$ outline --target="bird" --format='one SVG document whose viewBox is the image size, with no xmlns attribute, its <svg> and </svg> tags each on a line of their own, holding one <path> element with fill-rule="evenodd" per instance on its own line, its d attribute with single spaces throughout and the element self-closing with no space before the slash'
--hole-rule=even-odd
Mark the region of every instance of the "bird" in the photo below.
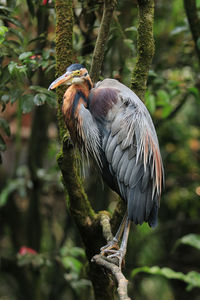
<svg viewBox="0 0 200 300">
<path fill-rule="evenodd" d="M 133 91 L 115 79 L 108 78 L 98 82 L 94 85 L 87 70 L 82 64 L 74 63 L 67 68 L 65 73 L 50 84 L 49 90 L 53 90 L 60 85 L 64 84 L 68 87 L 63 97 L 63 102 L 62 109 L 64 120 L 69 131 L 73 142 L 86 156 L 92 159 L 101 173 L 102 178 L 108 185 L 113 190 L 126 202 L 127 209 L 120 226 L 112 241 L 100 249 L 102 255 L 106 255 L 109 258 L 118 257 L 120 266 L 126 253 L 127 243 L 131 222 L 137 225 L 147 222 L 151 228 L 157 226 L 158 211 L 160 203 L 161 194 L 164 184 L 164 171 L 162 159 L 160 152 L 158 139 L 154 125 L 150 115 L 145 105 Z M 120 239 L 121 243 L 119 247 Z"/>
</svg>

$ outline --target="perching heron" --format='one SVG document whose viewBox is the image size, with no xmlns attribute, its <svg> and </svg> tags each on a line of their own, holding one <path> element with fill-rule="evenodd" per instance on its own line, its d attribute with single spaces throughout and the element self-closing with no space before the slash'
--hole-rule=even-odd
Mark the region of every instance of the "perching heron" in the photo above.
<svg viewBox="0 0 200 300">
<path fill-rule="evenodd" d="M 156 132 L 150 115 L 142 101 L 138 98 L 136 94 L 124 85 L 113 79 L 106 79 L 97 83 L 94 88 L 87 70 L 82 64 L 72 64 L 67 68 L 66 73 L 58 78 L 50 85 L 49 89 L 53 89 L 62 84 L 70 86 L 65 92 L 63 100 L 63 116 L 72 139 L 84 153 L 92 158 L 100 169 L 102 177 L 109 187 L 119 194 L 127 204 L 127 210 L 119 229 L 112 242 L 101 248 L 101 254 L 107 253 L 108 257 L 118 256 L 120 265 L 126 251 L 126 247 L 131 220 L 136 224 L 141 224 L 146 221 L 152 227 L 156 226 L 158 209 L 164 178 L 163 166 Z M 121 245 L 117 251 L 115 246 L 120 240 L 123 233 Z"/>
</svg>

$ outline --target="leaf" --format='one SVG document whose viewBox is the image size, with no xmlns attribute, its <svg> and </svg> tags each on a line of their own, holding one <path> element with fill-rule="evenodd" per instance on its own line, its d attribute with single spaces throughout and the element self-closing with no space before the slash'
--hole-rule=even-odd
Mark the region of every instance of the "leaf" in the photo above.
<svg viewBox="0 0 200 300">
<path fill-rule="evenodd" d="M 199 100 L 200 102 L 200 94 L 198 88 L 194 87 L 190 87 L 189 89 L 188 87 L 188 91 L 195 96 L 196 100 Z"/>
<path fill-rule="evenodd" d="M 1 97 L 1 101 L 6 104 L 8 103 L 10 98 L 9 95 L 4 95 Z"/>
<path fill-rule="evenodd" d="M 20 41 L 22 45 L 24 41 L 24 37 L 21 31 L 18 30 L 20 29 L 10 28 L 9 27 L 9 32 L 16 36 L 16 38 L 17 36 Z"/>
<path fill-rule="evenodd" d="M 30 89 L 42 94 L 45 94 L 47 96 L 46 100 L 45 100 L 47 104 L 54 108 L 56 107 L 57 103 L 56 98 L 56 94 L 54 92 L 50 91 L 49 91 L 45 88 L 38 86 L 30 86 Z"/>
<path fill-rule="evenodd" d="M 17 90 L 12 90 L 10 95 L 11 99 L 11 104 L 12 104 L 17 100 L 22 97 L 22 90 L 16 89 Z"/>
<path fill-rule="evenodd" d="M 163 106 L 169 103 L 169 94 L 164 90 L 158 90 L 156 94 L 157 94 L 158 99 L 157 100 L 157 104 L 161 106 Z"/>
<path fill-rule="evenodd" d="M 12 76 L 16 76 L 17 78 L 21 80 L 23 76 L 26 76 L 27 68 L 27 66 L 25 65 L 18 65 L 16 62 L 12 61 L 11 61 L 8 66 L 8 69 L 10 73 Z"/>
<path fill-rule="evenodd" d="M 82 266 L 82 264 L 79 260 L 75 258 L 70 256 L 66 256 L 66 257 L 61 258 L 62 263 L 65 268 L 74 272 L 77 274 L 79 274 L 81 270 Z"/>
<path fill-rule="evenodd" d="M 149 76 L 151 77 L 155 77 L 153 78 L 157 77 L 158 77 L 158 76 L 154 70 L 149 70 Z"/>
<path fill-rule="evenodd" d="M 33 96 L 31 95 L 23 95 L 21 99 L 22 100 L 21 109 L 22 107 L 22 112 L 25 114 L 31 112 L 34 106 Z"/>
<path fill-rule="evenodd" d="M 171 35 L 176 35 L 180 33 L 184 32 L 188 30 L 187 26 L 183 25 L 185 26 L 178 26 L 174 28 L 171 32 Z"/>
<path fill-rule="evenodd" d="M 29 51 L 27 52 L 25 52 L 21 54 L 20 53 L 19 60 L 23 60 L 28 58 L 33 55 L 33 52 Z"/>
<path fill-rule="evenodd" d="M 145 104 L 152 115 L 155 111 L 156 107 L 155 100 L 155 96 L 148 91 L 147 91 L 145 95 Z"/>
<path fill-rule="evenodd" d="M 17 67 L 17 63 L 13 61 L 11 61 L 8 66 L 9 73 L 12 74 L 13 74 L 15 70 Z"/>
<path fill-rule="evenodd" d="M 47 94 L 48 95 L 52 95 L 52 92 L 50 91 L 47 90 L 49 89 L 39 86 L 30 86 L 30 89 L 35 91 L 39 93 Z"/>
<path fill-rule="evenodd" d="M 162 116 L 164 119 L 168 117 L 172 111 L 172 106 L 170 105 L 165 105 L 162 109 Z"/>
<path fill-rule="evenodd" d="M 130 49 L 132 50 L 130 51 L 134 51 L 135 46 L 134 45 L 132 40 L 130 39 L 125 39 L 123 40 L 126 46 Z"/>
<path fill-rule="evenodd" d="M 5 35 L 8 30 L 8 28 L 4 26 L 0 26 L 0 44 L 2 44 L 2 43 L 5 39 Z"/>
<path fill-rule="evenodd" d="M 0 128 L 2 128 L 8 137 L 9 135 L 10 137 L 10 128 L 6 120 L 2 118 L 0 118 Z"/>
<path fill-rule="evenodd" d="M 2 19 L 11 23 L 17 26 L 18 27 L 23 28 L 21 29 L 25 29 L 22 23 L 16 18 L 11 17 L 9 16 L 10 17 L 3 15 L 1 15 L 1 19 Z"/>
<path fill-rule="evenodd" d="M 8 7 L 1 5 L 0 6 L 0 10 L 2 10 L 8 12 L 12 12 L 12 9 Z"/>
<path fill-rule="evenodd" d="M 72 247 L 70 248 L 69 249 L 69 253 L 71 256 L 78 257 L 85 257 L 85 252 L 83 248 L 77 247 Z"/>
<path fill-rule="evenodd" d="M 31 14 L 33 18 L 35 14 L 34 8 L 34 4 L 32 3 L 35 3 L 31 1 L 33 0 L 26 0 L 29 10 L 29 11 Z"/>
<path fill-rule="evenodd" d="M 81 257 L 85 257 L 85 252 L 83 248 L 77 247 L 71 247 L 63 246 L 60 250 L 61 257 L 62 256 L 66 256 Z"/>
<path fill-rule="evenodd" d="M 144 266 L 146 267 L 137 268 L 132 271 L 131 276 L 133 277 L 137 274 L 143 272 L 154 275 L 158 275 L 163 276 L 169 279 L 175 279 L 183 281 L 188 284 L 187 289 L 191 290 L 191 289 L 195 287 L 199 287 L 200 289 L 200 273 L 194 271 L 188 272 L 190 273 L 185 274 L 181 272 L 176 272 L 173 270 L 169 268 L 161 268 L 157 266 L 150 267 Z"/>
<path fill-rule="evenodd" d="M 0 194 L 0 207 L 4 206 L 7 202 L 8 198 L 11 193 L 17 189 L 18 185 L 18 181 L 16 180 L 11 180 L 13 181 L 9 181 L 5 188 L 4 188 Z"/>
<path fill-rule="evenodd" d="M 39 106 L 45 103 L 47 96 L 45 94 L 39 93 L 41 94 L 37 94 L 35 95 L 33 100 L 35 105 Z"/>
<path fill-rule="evenodd" d="M 131 31 L 132 32 L 137 32 L 137 28 L 134 26 L 130 26 L 132 27 L 127 27 L 125 30 L 125 32 Z"/>
<path fill-rule="evenodd" d="M 181 244 L 189 245 L 196 248 L 196 249 L 200 250 L 200 235 L 196 234 L 191 234 L 193 233 L 186 235 L 179 239 L 177 241 L 175 245 L 175 248 L 179 246 Z"/>
<path fill-rule="evenodd" d="M 6 150 L 6 145 L 4 140 L 2 136 L 0 134 L 0 152 L 2 152 Z"/>
</svg>

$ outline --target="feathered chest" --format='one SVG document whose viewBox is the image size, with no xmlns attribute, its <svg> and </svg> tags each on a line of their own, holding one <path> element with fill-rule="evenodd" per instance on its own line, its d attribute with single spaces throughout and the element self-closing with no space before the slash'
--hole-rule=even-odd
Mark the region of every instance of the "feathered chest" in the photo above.
<svg viewBox="0 0 200 300">
<path fill-rule="evenodd" d="M 88 93 L 86 89 L 74 86 L 70 86 L 64 95 L 63 100 L 63 105 L 62 110 L 64 119 L 67 127 L 70 132 L 73 142 L 78 144 L 82 142 L 82 137 L 81 128 L 82 124 L 81 109 L 82 106 L 87 107 L 88 103 L 87 104 L 87 99 Z"/>
</svg>

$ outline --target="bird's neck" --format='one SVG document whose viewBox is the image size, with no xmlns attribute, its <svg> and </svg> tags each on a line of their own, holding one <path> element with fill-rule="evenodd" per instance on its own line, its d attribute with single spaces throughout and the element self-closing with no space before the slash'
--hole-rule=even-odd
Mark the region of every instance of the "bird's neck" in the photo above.
<svg viewBox="0 0 200 300">
<path fill-rule="evenodd" d="M 67 90 L 64 95 L 63 102 L 63 109 L 62 107 L 64 118 L 68 127 L 70 127 L 71 124 L 72 126 L 72 122 L 76 120 L 78 118 L 79 112 L 81 105 L 83 105 L 88 108 L 88 98 L 90 91 L 91 85 L 87 84 L 87 82 L 83 83 L 85 84 L 74 84 L 70 86 Z"/>
</svg>

